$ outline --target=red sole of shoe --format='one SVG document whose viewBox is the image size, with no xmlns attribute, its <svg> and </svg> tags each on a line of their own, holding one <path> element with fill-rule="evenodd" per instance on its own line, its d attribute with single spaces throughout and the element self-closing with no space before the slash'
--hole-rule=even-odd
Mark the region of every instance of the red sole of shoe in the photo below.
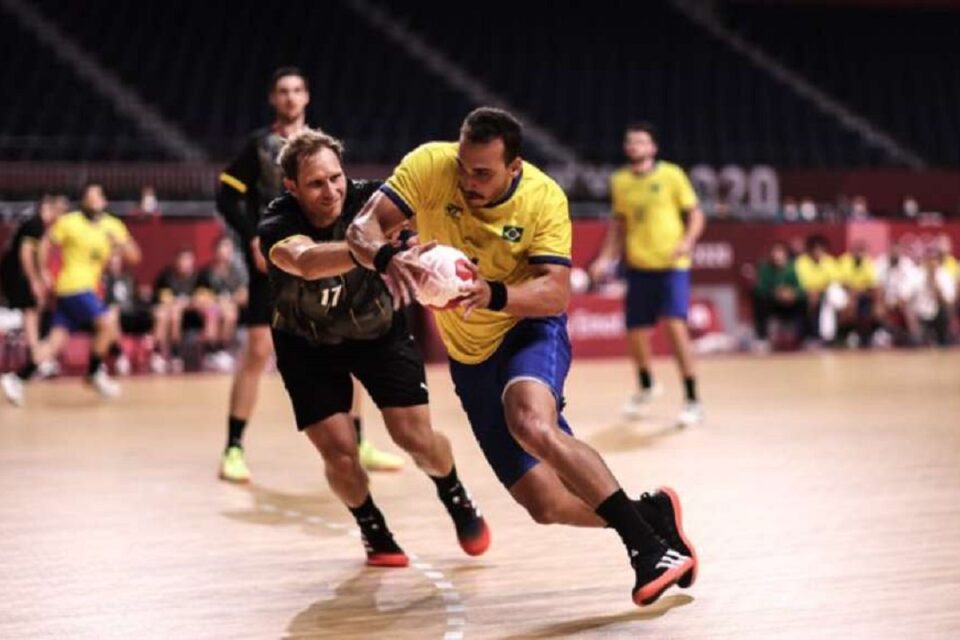
<svg viewBox="0 0 960 640">
<path fill-rule="evenodd" d="M 660 487 L 658 490 L 668 496 L 672 504 L 676 518 L 675 524 L 681 539 L 690 551 L 690 556 L 693 562 L 693 567 L 691 571 L 689 581 L 682 579 L 677 581 L 684 583 L 679 585 L 682 588 L 687 588 L 693 585 L 698 575 L 699 563 L 695 548 L 686 536 L 682 526 L 682 509 L 678 495 L 671 487 Z"/>
<path fill-rule="evenodd" d="M 404 553 L 382 553 L 376 554 L 368 555 L 366 563 L 368 566 L 383 567 L 405 567 L 409 565 L 409 559 Z"/>
<path fill-rule="evenodd" d="M 471 556 L 479 556 L 486 552 L 490 545 L 492 537 L 490 529 L 484 520 L 483 529 L 479 536 L 469 539 L 459 539 L 460 545 L 464 552 Z"/>
<path fill-rule="evenodd" d="M 666 572 L 655 580 L 642 586 L 639 590 L 635 591 L 632 595 L 634 603 L 639 606 L 646 606 L 653 603 L 671 586 L 693 566 L 692 560 L 676 568 Z"/>
</svg>

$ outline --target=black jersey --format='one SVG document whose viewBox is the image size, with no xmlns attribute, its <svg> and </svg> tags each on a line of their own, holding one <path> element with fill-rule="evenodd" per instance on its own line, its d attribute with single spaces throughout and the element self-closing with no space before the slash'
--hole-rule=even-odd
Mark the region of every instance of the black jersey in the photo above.
<svg viewBox="0 0 960 640">
<path fill-rule="evenodd" d="M 345 240 L 347 227 L 369 198 L 380 186 L 381 182 L 348 180 L 342 214 L 334 223 L 324 228 L 317 228 L 307 218 L 294 197 L 288 193 L 271 202 L 259 226 L 261 249 L 268 260 L 273 328 L 299 336 L 316 345 L 338 344 L 348 340 L 371 340 L 385 335 L 391 327 L 393 315 L 391 296 L 381 278 L 376 272 L 358 267 L 337 276 L 308 281 L 281 270 L 269 261 L 270 250 L 277 243 L 292 236 L 303 235 L 319 242 Z"/>
<path fill-rule="evenodd" d="M 218 207 L 228 223 L 241 236 L 243 249 L 246 250 L 250 240 L 256 236 L 257 225 L 267 205 L 284 192 L 281 168 L 278 163 L 279 153 L 286 141 L 274 128 L 264 128 L 256 131 L 248 137 L 239 153 L 220 175 L 221 191 L 229 190 L 234 197 L 218 197 Z M 236 206 L 237 196 L 245 203 L 242 209 Z"/>
<path fill-rule="evenodd" d="M 189 298 L 197 289 L 198 276 L 196 272 L 185 274 L 178 273 L 174 266 L 168 266 L 158 276 L 154 285 L 154 303 L 160 303 L 169 302 L 175 299 Z"/>
<path fill-rule="evenodd" d="M 37 243 L 44 234 L 45 230 L 44 222 L 39 214 L 35 214 L 22 223 L 17 228 L 0 260 L 0 271 L 6 276 L 14 276 L 23 272 L 20 256 L 22 246 L 27 243 Z"/>
<path fill-rule="evenodd" d="M 222 268 L 218 268 L 216 264 L 212 263 L 201 270 L 198 277 L 197 287 L 208 291 L 217 296 L 233 295 L 247 284 L 245 275 L 235 264 L 231 263 Z"/>
</svg>

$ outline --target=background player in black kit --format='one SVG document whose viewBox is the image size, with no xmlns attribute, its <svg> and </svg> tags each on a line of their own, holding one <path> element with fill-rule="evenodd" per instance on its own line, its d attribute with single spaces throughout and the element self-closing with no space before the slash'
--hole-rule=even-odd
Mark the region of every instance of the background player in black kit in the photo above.
<svg viewBox="0 0 960 640">
<path fill-rule="evenodd" d="M 356 265 L 347 249 L 345 235 L 348 224 L 381 183 L 347 180 L 341 167 L 342 144 L 320 131 L 305 129 L 291 138 L 279 156 L 288 192 L 271 203 L 259 226 L 259 238 L 269 264 L 273 338 L 280 372 L 292 402 L 298 428 L 304 431 L 323 457 L 329 486 L 352 511 L 362 532 L 370 565 L 405 566 L 409 561 L 392 536 L 370 495 L 367 476 L 360 464 L 355 433 L 349 414 L 354 390 L 350 375 L 361 381 L 380 410 L 391 436 L 434 481 L 440 498 L 453 519 L 461 547 L 470 555 L 480 555 L 490 544 L 489 530 L 457 476 L 449 440 L 431 429 L 424 364 L 401 314 L 394 313 L 391 296 L 379 274 Z"/>
<path fill-rule="evenodd" d="M 34 353 L 39 342 L 39 315 L 52 283 L 44 281 L 43 275 L 45 270 L 38 260 L 38 245 L 46 230 L 61 214 L 65 213 L 69 205 L 65 195 L 44 195 L 40 200 L 37 212 L 17 227 L 0 261 L 0 292 L 9 308 L 22 310 L 24 331 L 30 351 Z"/>
<path fill-rule="evenodd" d="M 217 208 L 239 236 L 249 275 L 248 302 L 243 319 L 249 333 L 235 369 L 229 403 L 228 436 L 220 467 L 220 478 L 234 482 L 247 482 L 250 477 L 243 450 L 243 434 L 256 403 L 260 380 L 273 349 L 269 327 L 270 316 L 267 269 L 257 235 L 257 225 L 268 203 L 283 193 L 282 173 L 277 163 L 280 150 L 287 139 L 305 128 L 305 111 L 310 99 L 306 76 L 296 67 L 282 67 L 273 74 L 268 99 L 277 116 L 272 126 L 256 131 L 249 137 L 239 154 L 220 175 L 220 184 L 217 195 Z M 365 466 L 372 469 L 394 469 L 403 465 L 397 456 L 376 450 L 368 443 L 363 443 L 362 453 Z M 359 436 L 360 426 L 356 408 L 355 422 Z"/>
</svg>

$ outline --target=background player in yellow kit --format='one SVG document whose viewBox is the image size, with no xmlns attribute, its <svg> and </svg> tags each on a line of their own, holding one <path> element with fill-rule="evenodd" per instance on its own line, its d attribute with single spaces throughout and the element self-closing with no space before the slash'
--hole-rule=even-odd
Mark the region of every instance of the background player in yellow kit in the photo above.
<svg viewBox="0 0 960 640">
<path fill-rule="evenodd" d="M 103 268 L 113 253 L 118 251 L 129 264 L 139 262 L 141 253 L 138 246 L 122 222 L 105 211 L 107 200 L 100 184 L 88 184 L 82 190 L 79 210 L 60 216 L 40 242 L 39 261 L 41 271 L 46 269 L 50 243 L 60 248 L 62 264 L 54 286 L 56 300 L 51 332 L 18 372 L 5 374 L 0 380 L 3 392 L 13 404 L 22 405 L 24 401 L 24 382 L 30 379 L 37 370 L 37 364 L 56 357 L 66 344 L 71 332 L 92 326 L 94 335 L 87 375 L 87 382 L 105 397 L 114 397 L 120 394 L 119 385 L 109 377 L 102 363 L 111 344 L 119 335 L 116 316 L 109 313 L 98 293 Z"/>
<path fill-rule="evenodd" d="M 637 368 L 639 390 L 630 397 L 623 412 L 630 418 L 641 415 L 654 396 L 662 391 L 654 383 L 651 370 L 651 336 L 659 317 L 664 319 L 685 387 L 685 404 L 678 418 L 678 425 L 685 426 L 701 423 L 703 415 L 697 392 L 695 366 L 687 325 L 690 290 L 690 272 L 692 251 L 705 226 L 705 220 L 690 182 L 680 166 L 657 159 L 658 149 L 652 125 L 642 123 L 630 125 L 625 132 L 624 150 L 629 163 L 610 177 L 613 216 L 603 248 L 590 269 L 592 279 L 600 280 L 609 275 L 618 259 L 623 259 L 627 268 L 626 322 L 630 354 Z"/>
</svg>

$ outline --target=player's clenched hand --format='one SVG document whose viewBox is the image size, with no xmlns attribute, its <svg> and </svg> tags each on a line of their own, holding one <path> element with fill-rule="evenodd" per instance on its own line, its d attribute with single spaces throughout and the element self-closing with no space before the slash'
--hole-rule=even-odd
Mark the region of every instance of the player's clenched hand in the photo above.
<svg viewBox="0 0 960 640">
<path fill-rule="evenodd" d="M 688 238 L 684 237 L 677 245 L 674 250 L 672 256 L 675 259 L 689 257 L 693 249 L 693 241 Z"/>
<path fill-rule="evenodd" d="M 478 308 L 485 309 L 489 307 L 491 299 L 491 289 L 489 283 L 485 280 L 479 277 L 471 282 L 465 283 L 461 286 L 461 290 L 460 306 L 464 308 L 464 318 L 469 317 L 473 310 Z"/>
<path fill-rule="evenodd" d="M 428 278 L 432 277 L 430 270 L 420 264 L 419 256 L 436 247 L 436 242 L 425 243 L 395 254 L 388 264 L 383 278 L 394 300 L 394 308 L 397 309 L 410 304 L 415 300 L 415 295 L 418 288 Z"/>
</svg>

